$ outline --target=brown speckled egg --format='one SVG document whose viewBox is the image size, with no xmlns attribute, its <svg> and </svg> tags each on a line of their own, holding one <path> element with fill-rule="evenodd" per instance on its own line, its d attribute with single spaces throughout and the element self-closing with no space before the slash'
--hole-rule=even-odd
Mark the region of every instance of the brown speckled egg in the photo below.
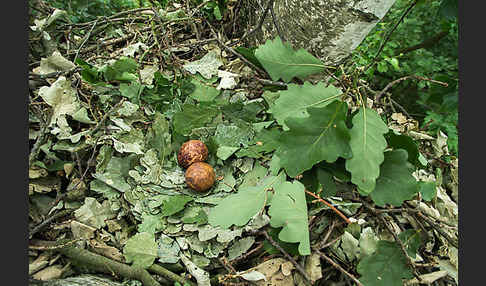
<svg viewBox="0 0 486 286">
<path fill-rule="evenodd" d="M 186 183 L 190 188 L 199 192 L 203 192 L 211 188 L 215 181 L 215 174 L 214 170 L 211 165 L 204 162 L 196 162 L 189 166 L 189 167 L 186 171 L 185 175 L 185 179 Z"/>
<path fill-rule="evenodd" d="M 206 145 L 202 141 L 198 140 L 189 140 L 183 144 L 179 150 L 177 157 L 179 165 L 184 168 L 188 167 L 192 164 L 196 162 L 203 162 L 207 159 L 208 155 L 208 149 Z"/>
</svg>

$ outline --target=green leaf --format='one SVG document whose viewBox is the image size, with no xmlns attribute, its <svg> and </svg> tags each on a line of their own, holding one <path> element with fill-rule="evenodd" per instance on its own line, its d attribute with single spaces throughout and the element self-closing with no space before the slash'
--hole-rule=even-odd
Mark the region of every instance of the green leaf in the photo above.
<svg viewBox="0 0 486 286">
<path fill-rule="evenodd" d="M 106 81 L 110 82 L 111 81 L 121 81 L 128 82 L 135 81 L 139 78 L 134 74 L 136 72 L 138 65 L 136 61 L 131 58 L 123 57 L 111 65 L 106 67 L 103 71 L 104 76 Z"/>
<path fill-rule="evenodd" d="M 142 223 L 138 224 L 138 231 L 141 232 L 145 232 L 149 233 L 154 234 L 164 229 L 166 226 L 165 222 L 162 215 L 159 214 L 155 215 L 144 213 L 142 213 Z"/>
<path fill-rule="evenodd" d="M 298 244 L 285 242 L 279 239 L 278 235 L 281 230 L 281 228 L 277 228 L 269 227 L 268 226 L 267 231 L 270 237 L 281 247 L 288 253 L 293 256 L 299 255 L 298 246 Z M 275 247 L 266 239 L 265 239 L 263 243 L 263 248 L 267 254 L 271 255 L 274 254 L 280 254 L 280 250 L 279 250 Z"/>
<path fill-rule="evenodd" d="M 419 192 L 421 193 L 422 197 L 425 201 L 430 201 L 435 198 L 437 193 L 436 184 L 435 182 L 429 182 L 419 181 L 418 184 Z"/>
<path fill-rule="evenodd" d="M 279 145 L 279 141 L 278 140 L 280 136 L 281 132 L 276 127 L 271 129 L 264 129 L 259 132 L 256 135 L 250 143 L 250 146 L 237 152 L 236 155 L 238 157 L 245 157 L 260 158 L 262 153 L 266 153 L 271 152 L 277 149 Z"/>
<path fill-rule="evenodd" d="M 169 123 L 161 113 L 156 112 L 154 116 L 154 120 L 150 128 L 146 138 L 148 145 L 155 149 L 158 153 L 158 157 L 161 162 L 161 166 L 165 157 L 167 157 L 171 151 L 171 136 L 169 128 Z"/>
<path fill-rule="evenodd" d="M 398 235 L 399 238 L 402 242 L 408 255 L 413 259 L 415 259 L 418 250 L 421 245 L 421 242 L 420 233 L 414 229 L 409 229 L 402 232 Z"/>
<path fill-rule="evenodd" d="M 247 146 L 250 142 L 250 141 L 254 136 L 254 132 L 250 124 L 235 124 L 229 125 L 219 124 L 216 129 L 213 139 L 218 146 L 225 146 L 234 147 Z"/>
<path fill-rule="evenodd" d="M 127 242 L 123 249 L 123 251 L 127 264 L 132 262 L 132 266 L 136 267 L 147 268 L 151 266 L 155 260 L 157 256 L 157 251 L 158 247 L 155 241 L 154 235 L 146 232 L 141 232 L 131 237 Z"/>
<path fill-rule="evenodd" d="M 193 200 L 193 198 L 189 196 L 183 195 L 176 195 L 174 196 L 170 196 L 169 199 L 165 200 L 162 205 L 162 213 L 161 211 L 162 216 L 170 216 L 182 210 L 187 203 Z"/>
<path fill-rule="evenodd" d="M 308 220 L 307 207 L 305 195 L 305 188 L 303 184 L 295 180 L 293 183 L 285 182 L 275 187 L 275 193 L 272 199 L 272 203 L 268 212 L 271 217 L 270 223 L 272 227 L 282 227 L 278 237 L 283 241 L 293 243 L 299 243 L 298 251 L 302 255 L 310 255 L 310 245 L 308 225 Z"/>
<path fill-rule="evenodd" d="M 133 82 L 129 84 L 123 83 L 121 83 L 119 88 L 121 95 L 129 99 L 131 103 L 138 104 L 140 103 L 140 96 L 145 86 L 140 84 L 137 82 Z"/>
<path fill-rule="evenodd" d="M 262 69 L 264 69 L 264 68 L 255 56 L 256 47 L 247 48 L 245 47 L 239 46 L 234 49 L 249 61 Z"/>
<path fill-rule="evenodd" d="M 276 188 L 286 179 L 283 173 L 278 176 L 271 176 L 266 178 L 261 184 L 254 186 L 241 187 L 236 194 L 232 194 L 225 198 L 209 211 L 208 222 L 213 226 L 219 226 L 223 228 L 228 228 L 232 225 L 243 226 L 254 216 L 259 212 L 262 211 L 268 199 L 269 194 L 268 190 L 271 188 Z"/>
<path fill-rule="evenodd" d="M 309 117 L 306 109 L 310 107 L 322 107 L 326 106 L 338 98 L 342 93 L 339 89 L 332 85 L 326 87 L 324 83 L 320 82 L 315 85 L 305 81 L 303 85 L 289 84 L 287 90 L 279 92 L 280 96 L 279 97 L 268 111 L 273 115 L 279 124 L 283 126 L 284 130 L 288 130 L 285 120 L 290 117 L 301 118 Z"/>
<path fill-rule="evenodd" d="M 82 71 L 80 72 L 82 79 L 88 82 L 93 84 L 97 83 L 101 81 L 101 74 L 99 70 L 94 66 L 90 64 L 79 58 L 77 58 L 75 62 L 76 64 L 82 68 Z"/>
<path fill-rule="evenodd" d="M 359 187 L 361 193 L 368 194 L 374 190 L 376 181 L 380 173 L 380 166 L 384 159 L 383 153 L 388 144 L 383 135 L 388 132 L 388 127 L 374 110 L 362 107 L 352 120 L 353 126 L 350 131 L 351 138 L 349 143 L 353 154 L 352 158 L 346 161 L 346 168 L 351 174 L 351 181 Z"/>
<path fill-rule="evenodd" d="M 279 37 L 277 37 L 273 40 L 267 40 L 265 44 L 257 48 L 255 52 L 256 57 L 274 81 L 281 79 L 286 82 L 290 81 L 295 77 L 303 79 L 307 76 L 318 73 L 323 71 L 325 67 L 321 61 L 302 48 L 296 51 L 295 52 L 288 43 L 283 43 Z"/>
<path fill-rule="evenodd" d="M 182 108 L 184 111 L 174 114 L 173 121 L 175 131 L 185 136 L 190 135 L 192 129 L 202 127 L 211 122 L 214 117 L 218 114 L 218 110 L 214 108 L 210 107 L 196 106 L 192 104 L 184 104 Z"/>
<path fill-rule="evenodd" d="M 401 134 L 397 134 L 392 130 L 385 135 L 389 146 L 395 149 L 405 149 L 408 153 L 408 158 L 409 162 L 415 165 L 419 165 L 419 152 L 418 147 L 414 140 L 409 136 Z"/>
<path fill-rule="evenodd" d="M 194 84 L 195 88 L 191 94 L 189 94 L 190 97 L 195 99 L 201 102 L 206 102 L 213 101 L 215 97 L 219 95 L 220 91 L 213 87 L 210 82 L 209 82 L 201 77 L 193 77 L 191 81 L 192 84 Z"/>
<path fill-rule="evenodd" d="M 400 206 L 404 201 L 412 198 L 414 194 L 418 192 L 418 184 L 412 174 L 412 166 L 407 160 L 407 152 L 401 148 L 393 151 L 386 152 L 384 156 L 384 161 L 380 169 L 380 176 L 376 181 L 376 188 L 369 194 L 375 203 L 380 206 L 384 206 L 386 203 L 394 206 Z"/>
<path fill-rule="evenodd" d="M 294 177 L 303 172 L 312 168 L 313 165 L 321 161 L 334 162 L 339 157 L 348 158 L 352 155 L 349 146 L 349 132 L 345 124 L 345 118 L 347 110 L 347 104 L 338 100 L 326 106 L 319 108 L 312 107 L 307 109 L 309 116 L 308 118 L 290 118 L 285 121 L 291 130 L 283 133 L 279 140 L 281 145 L 276 153 L 280 160 L 280 164 L 287 172 L 290 177 Z"/>
<path fill-rule="evenodd" d="M 364 257 L 359 263 L 356 270 L 362 275 L 359 279 L 364 286 L 402 286 L 403 282 L 402 279 L 408 279 L 413 277 L 411 269 L 407 266 L 407 260 L 398 244 L 394 242 L 384 241 L 379 241 L 376 250 L 372 255 Z"/>
</svg>

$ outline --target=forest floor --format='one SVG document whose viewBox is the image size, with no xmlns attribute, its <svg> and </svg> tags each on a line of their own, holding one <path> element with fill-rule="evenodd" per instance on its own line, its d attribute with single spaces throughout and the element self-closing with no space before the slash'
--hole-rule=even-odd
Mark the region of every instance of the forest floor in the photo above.
<svg viewBox="0 0 486 286">
<path fill-rule="evenodd" d="M 458 159 L 448 153 L 446 134 L 440 132 L 433 134 L 421 128 L 386 92 L 374 91 L 359 76 L 359 69 L 339 66 L 305 82 L 299 78 L 288 81 L 273 78 L 255 55 L 255 49 L 244 48 L 235 14 L 229 13 L 220 21 L 209 21 L 199 8 L 175 5 L 163 10 L 144 8 L 127 11 L 85 23 L 68 23 L 62 11 L 45 9 L 50 13 L 39 13 L 30 31 L 29 116 L 29 276 L 31 285 L 146 285 L 247 285 L 411 285 L 418 282 L 436 285 L 458 285 Z M 382 204 L 374 197 L 359 191 L 351 179 L 343 158 L 328 162 L 321 161 L 295 176 L 287 176 L 292 168 L 275 155 L 285 143 L 280 136 L 301 121 L 285 121 L 277 114 L 299 108 L 298 99 L 287 100 L 287 111 L 277 106 L 289 95 L 312 93 L 314 87 L 322 88 L 324 94 L 339 90 L 338 94 L 349 110 L 346 125 L 363 104 L 377 114 L 386 124 L 386 155 L 406 149 L 405 161 L 395 165 L 389 160 L 383 164 L 414 178 L 415 193 L 396 204 Z M 177 158 L 178 147 L 189 139 L 198 139 L 206 143 L 210 152 L 208 160 L 216 174 L 216 182 L 208 192 L 198 193 L 188 188 Z M 306 209 L 302 224 L 302 212 L 278 202 L 276 192 L 269 207 L 267 190 L 279 187 L 269 180 L 285 181 L 293 193 L 302 184 L 302 201 Z M 277 223 L 277 206 L 295 216 L 296 224 L 289 220 Z M 295 165 L 308 159 L 294 156 Z M 365 99 L 356 96 L 355 90 L 361 91 Z M 311 253 L 302 256 L 306 245 Z"/>
</svg>

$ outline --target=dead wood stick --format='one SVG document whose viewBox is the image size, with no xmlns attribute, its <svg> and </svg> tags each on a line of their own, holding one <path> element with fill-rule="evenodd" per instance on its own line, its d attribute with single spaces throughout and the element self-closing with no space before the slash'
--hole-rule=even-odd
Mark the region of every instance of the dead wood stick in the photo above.
<svg viewBox="0 0 486 286">
<path fill-rule="evenodd" d="M 356 283 L 357 285 L 362 286 L 364 285 L 355 277 L 355 276 L 348 272 L 338 264 L 335 262 L 329 257 L 323 253 L 318 250 L 314 249 L 319 256 L 323 258 L 337 269 L 341 272 L 346 275 Z"/>
<path fill-rule="evenodd" d="M 277 242 L 275 242 L 265 230 L 261 230 L 263 231 L 259 231 L 259 233 L 263 234 L 267 240 L 285 256 L 294 266 L 303 277 L 311 284 L 311 280 L 309 276 L 299 263 L 297 263 L 294 258 L 287 253 Z"/>
</svg>

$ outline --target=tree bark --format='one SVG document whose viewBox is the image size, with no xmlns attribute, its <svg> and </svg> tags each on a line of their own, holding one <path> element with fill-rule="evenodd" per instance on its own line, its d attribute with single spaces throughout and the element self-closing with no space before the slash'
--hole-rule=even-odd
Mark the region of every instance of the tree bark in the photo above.
<svg viewBox="0 0 486 286">
<path fill-rule="evenodd" d="M 385 15 L 396 0 L 275 0 L 272 6 L 275 18 L 280 28 L 281 36 L 296 49 L 303 48 L 322 60 L 327 64 L 337 64 L 347 57 L 362 41 L 371 30 Z M 248 32 L 256 27 L 260 18 L 261 18 L 269 0 L 245 0 L 243 5 L 241 21 Z M 270 10 L 265 17 L 262 29 L 245 38 L 245 45 L 254 46 L 262 44 L 268 39 L 272 39 L 278 35 Z"/>
</svg>

